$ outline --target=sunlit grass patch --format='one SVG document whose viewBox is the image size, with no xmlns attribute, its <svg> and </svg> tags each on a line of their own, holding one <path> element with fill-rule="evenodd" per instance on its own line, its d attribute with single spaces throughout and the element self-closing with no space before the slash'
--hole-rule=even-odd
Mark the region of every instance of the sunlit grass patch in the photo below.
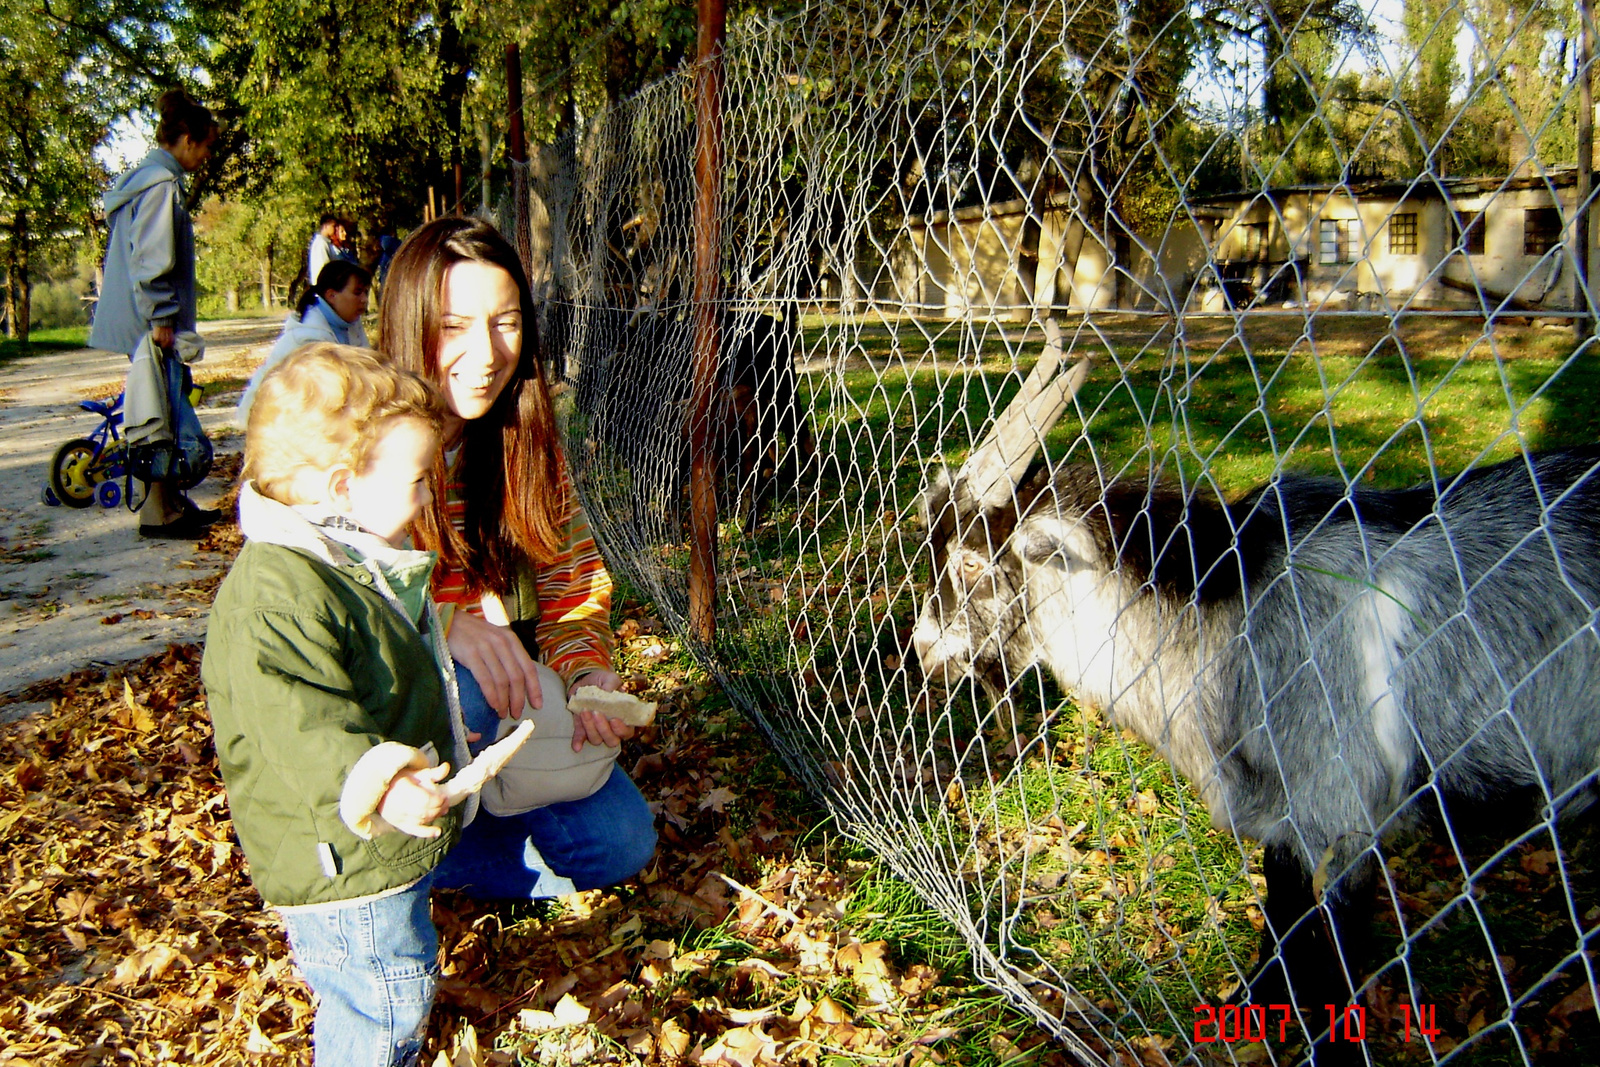
<svg viewBox="0 0 1600 1067">
<path fill-rule="evenodd" d="M 31 330 L 26 343 L 15 337 L 0 337 L 0 362 L 23 356 L 43 354 L 54 351 L 68 351 L 85 347 L 89 329 L 86 325 Z"/>
<path fill-rule="evenodd" d="M 1043 745 L 1026 755 L 994 788 L 968 780 L 958 802 L 965 816 L 958 821 L 973 837 L 973 875 L 980 886 L 1006 884 L 1011 914 L 1000 916 L 1019 965 L 1036 956 L 1038 977 L 1065 981 L 1109 1016 L 1173 1036 L 1191 1031 L 1193 1005 L 1215 999 L 1233 986 L 1252 958 L 1261 929 L 1257 890 L 1234 837 L 1213 828 L 1199 799 L 1153 752 L 1108 724 L 1099 714 L 1067 704 L 1060 709 Z"/>
</svg>

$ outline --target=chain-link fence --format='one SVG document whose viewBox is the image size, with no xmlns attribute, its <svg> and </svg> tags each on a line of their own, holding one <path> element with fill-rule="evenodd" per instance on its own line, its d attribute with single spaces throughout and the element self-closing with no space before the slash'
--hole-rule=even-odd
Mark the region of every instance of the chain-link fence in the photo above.
<svg viewBox="0 0 1600 1067">
<path fill-rule="evenodd" d="M 1594 349 L 1580 339 L 1595 307 L 1583 284 L 1590 180 L 1578 167 L 1589 51 L 1578 11 L 1532 0 L 1003 3 L 834 3 L 733 20 L 722 75 L 719 290 L 696 287 L 695 74 L 688 71 L 592 118 L 534 162 L 536 281 L 549 296 L 546 338 L 571 384 L 569 456 L 607 558 L 647 591 L 814 794 L 964 933 L 979 971 L 1088 1062 L 1170 1062 L 1573 1063 L 1600 1060 L 1590 959 L 1600 907 L 1581 821 L 1600 757 L 1596 452 L 1545 453 L 1596 442 Z M 716 494 L 714 635 L 691 620 L 696 442 Z"/>
</svg>

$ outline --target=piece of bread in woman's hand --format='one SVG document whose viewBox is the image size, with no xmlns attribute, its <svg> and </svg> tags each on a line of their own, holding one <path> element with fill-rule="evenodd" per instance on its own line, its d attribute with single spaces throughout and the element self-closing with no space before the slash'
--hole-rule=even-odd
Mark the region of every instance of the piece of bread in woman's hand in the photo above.
<svg viewBox="0 0 1600 1067">
<path fill-rule="evenodd" d="M 604 690 L 597 686 L 587 685 L 579 687 L 568 701 L 568 709 L 575 714 L 584 711 L 594 711 L 608 718 L 619 719 L 629 726 L 640 727 L 649 725 L 653 722 L 657 706 L 655 702 L 645 701 L 625 692 Z"/>
</svg>

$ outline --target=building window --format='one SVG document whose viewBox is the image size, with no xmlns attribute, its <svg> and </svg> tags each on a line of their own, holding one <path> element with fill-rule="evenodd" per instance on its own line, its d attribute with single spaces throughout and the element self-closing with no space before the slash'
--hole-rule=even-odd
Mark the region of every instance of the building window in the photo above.
<svg viewBox="0 0 1600 1067">
<path fill-rule="evenodd" d="M 1485 255 L 1485 229 L 1482 211 L 1456 210 L 1452 216 L 1456 232 L 1453 236 L 1453 244 L 1460 247 L 1461 251 L 1469 255 Z"/>
<path fill-rule="evenodd" d="M 1524 254 L 1529 255 L 1543 255 L 1560 242 L 1562 225 L 1559 209 L 1551 207 L 1524 209 Z"/>
<path fill-rule="evenodd" d="M 1418 250 L 1418 214 L 1413 213 L 1398 213 L 1391 216 L 1388 223 L 1388 249 L 1390 254 L 1401 255 L 1416 255 Z"/>
<path fill-rule="evenodd" d="M 1359 222 L 1352 219 L 1321 219 L 1319 229 L 1319 263 L 1324 264 L 1336 264 L 1353 262 L 1360 257 Z"/>
</svg>

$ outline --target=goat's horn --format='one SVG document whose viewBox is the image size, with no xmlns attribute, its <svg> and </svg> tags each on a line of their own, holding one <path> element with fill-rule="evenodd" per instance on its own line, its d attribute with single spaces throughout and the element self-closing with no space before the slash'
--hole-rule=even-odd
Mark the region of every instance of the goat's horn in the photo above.
<svg viewBox="0 0 1600 1067">
<path fill-rule="evenodd" d="M 1053 318 L 1045 322 L 1046 347 L 1016 396 L 996 420 L 987 436 L 968 458 L 961 471 L 970 494 L 985 506 L 997 506 L 1006 502 L 1042 445 L 1043 438 L 1061 417 L 1088 376 L 1089 359 L 1080 360 L 1068 373 L 1056 378 L 1062 355 L 1061 330 Z"/>
</svg>

